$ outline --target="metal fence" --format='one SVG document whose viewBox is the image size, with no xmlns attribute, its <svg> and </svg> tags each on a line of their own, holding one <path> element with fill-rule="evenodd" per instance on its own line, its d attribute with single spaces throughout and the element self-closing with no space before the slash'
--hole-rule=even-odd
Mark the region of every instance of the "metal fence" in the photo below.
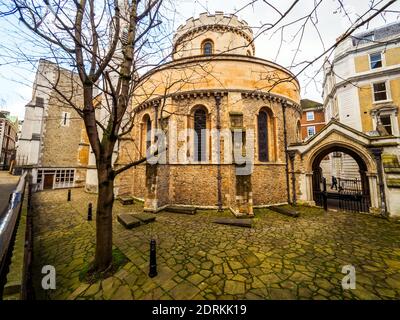
<svg viewBox="0 0 400 320">
<path fill-rule="evenodd" d="M 16 188 L 11 195 L 9 205 L 3 217 L 0 221 L 0 298 L 1 298 L 7 272 L 8 265 L 11 257 L 12 248 L 16 233 L 16 226 L 17 226 L 21 211 L 22 203 L 24 197 L 24 193 L 27 180 L 27 173 L 25 172 L 21 177 L 18 184 Z"/>
<path fill-rule="evenodd" d="M 363 193 L 361 180 L 357 179 L 348 179 L 338 178 L 338 191 L 343 194 L 348 194 L 359 195 Z"/>
</svg>

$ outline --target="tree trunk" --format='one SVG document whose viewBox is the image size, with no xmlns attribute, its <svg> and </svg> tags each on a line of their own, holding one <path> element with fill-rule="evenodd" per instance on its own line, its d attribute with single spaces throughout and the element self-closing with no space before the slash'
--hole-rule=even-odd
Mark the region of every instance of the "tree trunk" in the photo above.
<svg viewBox="0 0 400 320">
<path fill-rule="evenodd" d="M 104 271 L 111 265 L 112 261 L 112 212 L 114 196 L 114 180 L 110 174 L 110 168 L 112 167 L 103 164 L 98 165 L 98 194 L 96 214 L 96 248 L 94 266 L 95 271 Z"/>
</svg>

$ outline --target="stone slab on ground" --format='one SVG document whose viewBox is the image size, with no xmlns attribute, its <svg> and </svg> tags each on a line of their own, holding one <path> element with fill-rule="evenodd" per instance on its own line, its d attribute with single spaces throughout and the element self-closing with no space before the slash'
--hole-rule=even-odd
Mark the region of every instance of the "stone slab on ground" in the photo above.
<svg viewBox="0 0 400 320">
<path fill-rule="evenodd" d="M 134 217 L 139 220 L 143 223 L 147 223 L 154 222 L 156 218 L 155 214 L 148 213 L 144 213 L 145 212 L 141 213 L 137 213 L 133 214 Z"/>
<path fill-rule="evenodd" d="M 213 221 L 214 223 L 228 225 L 242 227 L 251 228 L 252 226 L 252 219 L 239 219 L 233 218 L 235 219 L 227 218 L 218 218 Z"/>
<path fill-rule="evenodd" d="M 121 203 L 121 204 L 125 205 L 129 205 L 134 204 L 134 198 L 130 196 L 121 196 L 119 199 Z"/>
<path fill-rule="evenodd" d="M 187 207 L 171 206 L 167 206 L 169 207 L 165 208 L 165 211 L 177 213 L 192 215 L 195 215 L 196 213 L 196 208 L 194 207 Z"/>
<path fill-rule="evenodd" d="M 292 217 L 299 217 L 299 212 L 295 210 L 291 210 L 283 207 L 273 206 L 269 207 L 270 210 Z"/>
<path fill-rule="evenodd" d="M 133 216 L 135 215 L 130 214 L 122 213 L 124 214 L 119 214 L 117 217 L 118 222 L 120 222 L 125 228 L 130 229 L 137 227 L 141 225 L 141 221 L 138 219 Z"/>
</svg>

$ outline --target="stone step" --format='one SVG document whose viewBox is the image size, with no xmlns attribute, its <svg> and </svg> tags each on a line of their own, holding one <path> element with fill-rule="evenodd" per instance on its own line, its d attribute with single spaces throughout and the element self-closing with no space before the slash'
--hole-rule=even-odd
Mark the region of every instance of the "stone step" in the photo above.
<svg viewBox="0 0 400 320">
<path fill-rule="evenodd" d="M 119 196 L 119 201 L 120 201 L 122 205 L 129 205 L 134 204 L 134 198 L 130 196 L 121 196 L 120 198 Z"/>
<path fill-rule="evenodd" d="M 140 226 L 142 224 L 140 220 L 134 217 L 134 215 L 125 213 L 121 214 L 118 214 L 117 217 L 118 222 L 120 222 L 125 228 L 130 229 Z"/>
<path fill-rule="evenodd" d="M 227 225 L 242 227 L 251 228 L 253 220 L 251 219 L 242 219 L 222 218 L 218 218 L 213 221 L 213 223 Z"/>
<path fill-rule="evenodd" d="M 279 213 L 292 217 L 297 217 L 299 216 L 299 212 L 294 210 L 289 209 L 282 207 L 274 206 L 270 206 L 269 209 L 278 213 Z"/>
<path fill-rule="evenodd" d="M 195 215 L 196 213 L 196 208 L 194 207 L 185 207 L 173 206 L 169 206 L 165 208 L 165 211 L 177 213 L 192 215 Z"/>
</svg>

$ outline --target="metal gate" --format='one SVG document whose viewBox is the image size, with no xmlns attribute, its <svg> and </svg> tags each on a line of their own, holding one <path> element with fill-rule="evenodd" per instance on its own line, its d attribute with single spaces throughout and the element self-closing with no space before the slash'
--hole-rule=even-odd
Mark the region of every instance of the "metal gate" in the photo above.
<svg viewBox="0 0 400 320">
<path fill-rule="evenodd" d="M 362 181 L 358 179 L 342 179 L 338 178 L 337 189 L 328 191 L 326 187 L 326 179 L 322 177 L 322 189 L 320 184 L 314 184 L 314 200 L 317 206 L 321 206 L 326 210 L 330 208 L 338 209 L 343 211 L 356 212 L 369 212 L 370 204 L 370 198 L 369 193 L 365 191 L 362 185 Z"/>
</svg>

